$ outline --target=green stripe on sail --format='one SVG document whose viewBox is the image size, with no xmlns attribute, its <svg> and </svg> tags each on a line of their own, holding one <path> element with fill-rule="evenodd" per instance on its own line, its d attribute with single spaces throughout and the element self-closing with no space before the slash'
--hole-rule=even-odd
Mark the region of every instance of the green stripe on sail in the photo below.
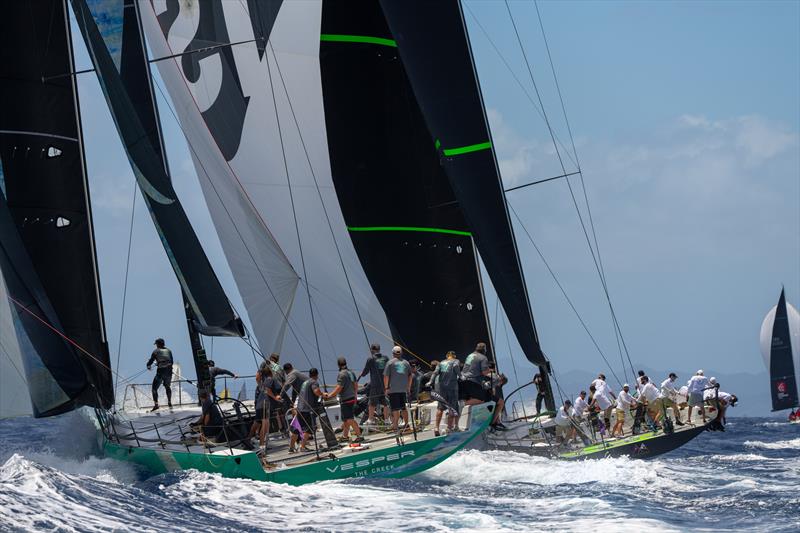
<svg viewBox="0 0 800 533">
<path fill-rule="evenodd" d="M 389 231 L 404 232 L 420 232 L 439 233 L 466 236 L 471 236 L 471 232 L 464 231 L 440 228 L 414 227 L 388 226 L 375 226 L 371 227 L 348 227 L 348 231 L 355 232 L 385 232 Z"/>
<path fill-rule="evenodd" d="M 335 42 L 349 42 L 374 44 L 391 47 L 397 47 L 397 42 L 391 39 L 377 37 L 354 35 L 330 34 L 321 34 L 320 39 L 322 41 Z"/>
<path fill-rule="evenodd" d="M 484 150 L 491 149 L 492 145 L 488 140 L 487 142 L 475 144 L 457 148 L 443 149 L 444 156 L 451 156 L 460 155 L 473 152 Z"/>
</svg>

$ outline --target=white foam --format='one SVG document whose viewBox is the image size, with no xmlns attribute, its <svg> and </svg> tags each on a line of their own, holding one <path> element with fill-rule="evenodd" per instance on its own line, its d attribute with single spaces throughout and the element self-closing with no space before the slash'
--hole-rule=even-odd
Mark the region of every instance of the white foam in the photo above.
<svg viewBox="0 0 800 533">
<path fill-rule="evenodd" d="M 747 448 L 756 449 L 778 450 L 783 449 L 795 449 L 800 450 L 800 437 L 795 439 L 771 442 L 757 441 L 745 441 L 743 445 Z"/>
</svg>

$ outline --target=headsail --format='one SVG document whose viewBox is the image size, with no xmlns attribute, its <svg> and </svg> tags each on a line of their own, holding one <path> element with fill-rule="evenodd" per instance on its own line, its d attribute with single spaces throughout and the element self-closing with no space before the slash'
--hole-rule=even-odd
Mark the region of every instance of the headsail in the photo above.
<svg viewBox="0 0 800 533">
<path fill-rule="evenodd" d="M 791 304 L 787 303 L 783 289 L 777 306 L 772 308 L 765 318 L 762 324 L 760 337 L 762 354 L 770 374 L 770 387 L 773 411 L 783 410 L 800 406 L 798 399 L 798 389 L 797 372 L 800 367 L 800 314 Z"/>
<path fill-rule="evenodd" d="M 353 2 L 323 2 L 320 59 L 332 177 L 349 232 L 364 269 L 388 317 L 393 336 L 417 356 L 425 360 L 442 359 L 448 349 L 462 355 L 469 353 L 478 341 L 491 341 L 473 239 L 439 158 L 379 4 L 371 1 Z"/>
<path fill-rule="evenodd" d="M 191 306 L 198 331 L 204 335 L 242 336 L 244 332 L 241 322 L 233 310 L 177 197 L 165 165 L 155 104 L 136 5 L 126 0 L 72 0 L 73 7 L 118 131 L 123 141 L 133 171 L 162 242 L 187 300 Z"/>
<path fill-rule="evenodd" d="M 10 305 L 35 417 L 64 413 L 80 404 L 108 408 L 113 402 L 112 380 L 104 328 L 79 117 L 66 1 L 46 2 L 12 2 L 4 5 L 0 25 L 0 45 L 5 55 L 0 67 L 0 159 L 2 163 L 3 188 L 0 197 L 0 269 L 4 278 Z"/>
<path fill-rule="evenodd" d="M 300 348 L 310 356 L 315 351 L 306 294 L 292 306 L 299 273 L 306 272 L 302 291 L 310 290 L 323 341 L 323 365 L 333 371 L 337 354 L 367 354 L 366 330 L 371 339 L 384 340 L 392 338 L 384 314 L 362 270 L 347 232 L 330 175 L 319 62 L 321 1 L 275 2 L 260 0 L 236 2 L 171 2 L 143 0 L 140 4 L 145 31 L 155 59 L 177 56 L 157 62 L 190 146 L 205 197 L 225 253 L 263 351 L 280 349 L 280 337 L 274 327 L 292 323 L 286 351 L 296 363 Z M 298 243 L 299 231 L 304 261 Z"/>
<path fill-rule="evenodd" d="M 33 414 L 29 389 L 15 322 L 16 313 L 12 310 L 4 279 L 0 274 L 0 418 L 20 416 Z"/>
</svg>

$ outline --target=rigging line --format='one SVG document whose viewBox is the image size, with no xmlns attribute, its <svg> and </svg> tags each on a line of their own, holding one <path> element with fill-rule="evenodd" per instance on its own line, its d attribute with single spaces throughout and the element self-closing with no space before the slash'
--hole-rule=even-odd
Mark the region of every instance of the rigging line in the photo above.
<svg viewBox="0 0 800 533">
<path fill-rule="evenodd" d="M 549 132 L 563 173 L 566 174 L 566 168 L 551 124 L 546 113 L 538 86 L 535 81 L 530 63 L 521 40 L 508 0 L 504 0 L 514 32 L 526 65 L 527 70 L 541 108 L 544 119 Z M 597 258 L 580 209 L 568 176 L 566 180 L 571 197 L 578 216 L 588 246 L 602 285 L 610 304 L 604 275 Z M 622 350 L 620 349 L 620 358 L 622 359 Z M 617 333 L 615 328 L 615 339 Z M 623 372 L 625 370 L 623 361 Z"/>
<path fill-rule="evenodd" d="M 248 245 L 244 239 L 232 216 L 204 165 L 200 159 L 196 150 L 190 141 L 171 104 L 167 99 L 165 94 L 161 86 L 155 78 L 152 79 L 154 83 L 165 102 L 173 118 L 177 124 L 185 138 L 190 149 L 203 172 L 202 173 L 214 191 L 216 196 L 249 256 L 264 284 L 284 318 L 290 331 L 297 342 L 298 346 L 305 357 L 310 364 L 312 364 L 286 312 L 283 308 L 278 300 Z"/>
<path fill-rule="evenodd" d="M 540 117 L 544 119 L 544 115 L 543 110 L 539 108 L 521 81 L 489 35 L 488 32 L 468 5 L 462 4 L 469 12 L 475 22 L 501 61 L 512 76 Z M 578 166 L 577 162 L 573 160 L 571 155 L 564 144 L 556 134 L 556 138 L 566 153 L 567 156 L 577 168 Z"/>
<path fill-rule="evenodd" d="M 521 385 L 518 375 L 514 357 L 510 342 L 510 337 L 508 333 L 507 321 L 504 317 L 503 323 L 504 331 L 505 335 L 510 359 L 511 359 L 512 367 L 517 385 L 517 387 Z M 520 392 L 520 396 L 522 399 L 522 404 L 523 416 L 527 418 L 524 399 L 522 396 L 522 392 Z"/>
<path fill-rule="evenodd" d="M 584 329 L 611 372 L 614 376 L 621 388 L 622 383 L 619 379 L 605 355 L 571 300 L 541 251 L 533 239 L 532 236 L 509 201 L 509 208 L 514 215 L 524 232 L 542 260 L 551 276 L 555 282 Z"/>
<path fill-rule="evenodd" d="M 293 192 L 283 136 L 273 81 L 269 64 L 269 57 L 266 53 L 266 68 L 268 75 L 276 122 L 280 143 L 287 182 L 289 195 L 297 238 L 303 274 L 303 278 L 308 282 L 308 275 L 305 262 L 302 243 Z M 315 344 L 317 351 L 320 368 L 323 367 L 315 316 L 311 298 L 311 292 L 306 285 L 306 290 L 314 337 Z M 323 385 L 327 387 L 323 371 Z"/>
<path fill-rule="evenodd" d="M 42 318 L 22 303 L 10 295 L 7 295 L 8 300 L 17 305 L 21 310 L 26 312 L 71 345 L 97 363 L 97 364 L 115 374 L 114 370 L 109 366 L 89 352 L 75 341 L 64 333 L 60 331 L 52 325 L 46 320 Z"/>
<path fill-rule="evenodd" d="M 537 15 L 540 28 L 554 81 L 557 90 L 564 118 L 570 139 L 575 162 L 580 172 L 581 167 L 575 144 L 573 135 L 566 110 L 564 101 L 558 80 L 556 74 L 547 38 L 545 32 L 537 0 L 533 0 Z"/>
<path fill-rule="evenodd" d="M 119 331 L 118 338 L 118 345 L 116 357 L 116 370 L 115 374 L 118 375 L 121 358 L 121 350 L 124 328 L 124 323 L 129 273 L 132 245 L 132 239 L 134 227 L 136 203 L 137 197 L 137 185 L 134 181 L 133 190 L 133 195 L 130 222 L 129 233 L 124 280 Z"/>
<path fill-rule="evenodd" d="M 333 228 L 327 208 L 321 193 L 321 189 L 309 155 L 303 135 L 293 107 L 291 99 L 284 80 L 277 56 L 270 40 L 268 42 L 269 47 L 273 54 L 275 60 L 275 64 L 285 92 L 291 113 L 296 126 L 303 150 L 309 165 L 309 167 L 326 220 L 349 291 L 360 323 L 362 328 L 367 346 L 369 345 L 369 340 L 364 323 L 352 285 L 344 263 L 340 248 L 334 232 Z"/>
<path fill-rule="evenodd" d="M 23 383 L 27 384 L 27 380 L 23 374 L 17 366 L 13 360 L 10 354 L 8 349 L 4 346 L 2 342 L 0 342 L 0 350 L 4 354 L 8 361 L 15 370 L 21 379 Z"/>
<path fill-rule="evenodd" d="M 543 179 L 531 182 L 521 185 L 512 187 L 503 191 L 506 193 L 511 192 L 520 189 L 525 188 L 530 186 L 547 182 L 563 178 L 567 178 L 574 175 L 580 174 L 580 172 L 572 172 L 564 174 Z"/>
<path fill-rule="evenodd" d="M 231 43 L 224 43 L 218 44 L 184 52 L 161 57 L 148 60 L 148 63 L 155 63 L 169 59 L 173 59 L 188 55 L 205 52 L 212 51 L 220 48 L 236 46 L 236 45 L 247 44 L 263 40 L 262 36 L 254 39 L 239 41 Z"/>
<path fill-rule="evenodd" d="M 580 162 L 564 101 L 554 66 L 554 64 L 545 31 L 538 3 L 538 0 L 533 0 L 540 28 L 551 69 L 551 71 L 560 102 L 563 115 L 570 139 L 574 157 L 574 161 L 578 168 L 585 204 L 586 202 L 587 212 L 594 242 L 595 249 L 597 253 L 600 270 L 604 283 L 607 283 L 602 258 L 600 252 L 595 226 L 588 197 L 583 174 L 581 169 Z M 605 290 L 615 328 L 615 336 L 619 337 L 618 342 L 622 341 L 633 375 L 635 375 L 632 362 L 617 319 L 616 314 L 610 301 L 610 296 L 606 288 Z"/>
</svg>

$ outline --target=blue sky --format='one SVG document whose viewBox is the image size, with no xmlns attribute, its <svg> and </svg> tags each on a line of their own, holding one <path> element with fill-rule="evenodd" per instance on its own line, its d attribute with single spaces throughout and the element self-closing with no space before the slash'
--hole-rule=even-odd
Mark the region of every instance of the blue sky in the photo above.
<svg viewBox="0 0 800 533">
<path fill-rule="evenodd" d="M 611 293 L 634 363 L 656 368 L 694 369 L 698 366 L 746 372 L 764 371 L 757 344 L 761 321 L 785 284 L 790 302 L 800 303 L 800 2 L 543 2 L 539 5 L 583 171 Z M 476 23 L 482 25 L 525 88 L 535 98 L 504 3 L 497 1 L 467 1 L 465 13 L 505 183 L 510 186 L 561 173 L 545 124 Z M 93 74 L 79 77 L 105 306 L 112 359 L 116 359 L 127 239 L 134 180 Z M 559 180 L 508 194 L 510 199 L 604 351 L 619 372 L 619 361 L 606 303 L 564 180 Z M 142 370 L 154 337 L 163 335 L 185 365 L 191 367 L 177 284 L 140 198 L 135 218 L 132 265 L 124 323 L 120 375 L 129 376 Z M 516 228 L 541 342 L 557 371 L 606 368 L 522 232 Z M 243 309 L 201 196 L 185 142 L 164 101 L 160 105 L 175 186 L 235 306 Z M 560 140 L 570 145 L 532 2 L 510 3 L 547 113 Z M 214 355 L 220 363 L 242 373 L 252 373 L 253 357 L 240 341 L 215 340 Z M 531 370 L 512 349 L 521 380 Z M 78 42 L 78 68 L 89 66 Z M 500 364 L 508 369 L 508 352 L 500 353 Z M 495 308 L 491 290 L 487 296 L 489 309 Z"/>
</svg>

